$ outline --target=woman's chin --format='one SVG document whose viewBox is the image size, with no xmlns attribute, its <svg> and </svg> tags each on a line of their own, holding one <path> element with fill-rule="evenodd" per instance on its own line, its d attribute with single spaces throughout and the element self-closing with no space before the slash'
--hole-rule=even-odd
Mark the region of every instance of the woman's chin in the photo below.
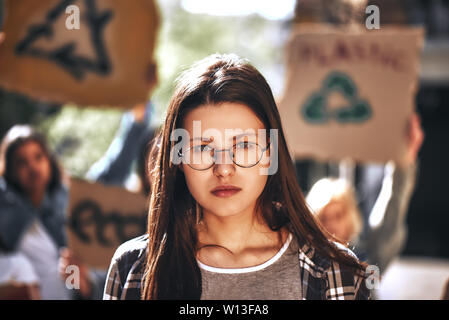
<svg viewBox="0 0 449 320">
<path fill-rule="evenodd" d="M 24 189 L 28 191 L 29 194 L 44 193 L 47 187 L 47 184 L 45 183 L 33 182 L 35 183 L 30 183 L 24 186 Z"/>
<path fill-rule="evenodd" d="M 241 207 L 231 206 L 221 205 L 217 204 L 217 205 L 210 207 L 214 209 L 206 211 L 208 212 L 208 213 L 217 217 L 223 218 L 236 216 L 243 212 L 245 208 Z"/>
</svg>

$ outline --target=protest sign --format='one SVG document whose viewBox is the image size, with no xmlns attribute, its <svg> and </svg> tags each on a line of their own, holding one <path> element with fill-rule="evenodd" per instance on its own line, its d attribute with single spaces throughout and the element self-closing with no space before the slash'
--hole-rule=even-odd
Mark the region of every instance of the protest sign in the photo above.
<svg viewBox="0 0 449 320">
<path fill-rule="evenodd" d="M 285 90 L 279 105 L 282 120 L 290 150 L 294 158 L 315 158 L 321 160 L 336 160 L 344 158 L 350 158 L 360 161 L 384 162 L 390 160 L 400 160 L 406 151 L 407 143 L 407 127 L 410 116 L 414 109 L 415 94 L 417 89 L 419 57 L 423 39 L 423 29 L 407 27 L 384 27 L 379 30 L 347 29 L 317 25 L 306 26 L 300 25 L 293 33 L 287 47 L 287 74 Z"/>
<path fill-rule="evenodd" d="M 92 183 L 72 178 L 70 190 L 70 202 L 68 211 L 67 232 L 68 230 L 69 247 L 81 260 L 90 266 L 101 269 L 107 269 L 114 253 L 118 246 L 129 239 L 142 235 L 146 232 L 146 219 L 147 215 L 146 200 L 143 195 L 130 192 L 122 188 L 113 186 L 107 186 L 97 183 Z"/>
<path fill-rule="evenodd" d="M 8 90 L 20 92 L 39 100 L 61 103 L 72 103 L 82 106 L 109 106 L 129 108 L 135 104 L 145 102 L 148 98 L 151 65 L 154 65 L 154 50 L 159 22 L 158 12 L 154 0 L 135 0 L 131 1 L 113 0 L 7 0 L 5 4 L 6 12 L 4 25 L 5 41 L 0 47 L 0 85 Z"/>
</svg>

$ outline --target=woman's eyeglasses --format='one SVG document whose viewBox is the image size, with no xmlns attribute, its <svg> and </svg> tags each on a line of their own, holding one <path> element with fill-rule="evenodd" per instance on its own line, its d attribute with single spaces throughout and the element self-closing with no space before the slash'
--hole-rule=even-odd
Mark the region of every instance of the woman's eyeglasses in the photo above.
<svg viewBox="0 0 449 320">
<path fill-rule="evenodd" d="M 206 170 L 212 167 L 217 161 L 217 156 L 219 152 L 228 152 L 230 157 L 235 165 L 245 168 L 249 168 L 258 164 L 262 158 L 264 152 L 269 148 L 269 143 L 266 147 L 262 147 L 254 142 L 245 141 L 234 144 L 231 148 L 219 150 L 215 149 L 207 144 L 192 146 L 186 149 L 183 154 L 179 149 L 178 154 L 184 161 L 188 165 L 193 169 L 198 170 Z"/>
</svg>

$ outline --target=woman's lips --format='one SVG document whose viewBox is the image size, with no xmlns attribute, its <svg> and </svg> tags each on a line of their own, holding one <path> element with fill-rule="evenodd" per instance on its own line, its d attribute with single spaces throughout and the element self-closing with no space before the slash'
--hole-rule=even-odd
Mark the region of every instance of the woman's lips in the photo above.
<svg viewBox="0 0 449 320">
<path fill-rule="evenodd" d="M 210 192 L 214 195 L 218 197 L 224 198 L 229 197 L 241 191 L 241 188 L 240 188 L 233 186 L 220 186 L 215 188 Z"/>
</svg>

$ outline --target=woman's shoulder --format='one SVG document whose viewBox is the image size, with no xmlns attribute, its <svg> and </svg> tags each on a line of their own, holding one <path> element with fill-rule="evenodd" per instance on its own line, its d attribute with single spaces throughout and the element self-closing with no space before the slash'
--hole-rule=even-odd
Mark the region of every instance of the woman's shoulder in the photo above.
<svg viewBox="0 0 449 320">
<path fill-rule="evenodd" d="M 2 211 L 14 210 L 17 211 L 24 211 L 28 204 L 24 197 L 17 192 L 4 178 L 0 176 L 0 204 L 2 208 Z"/>
<path fill-rule="evenodd" d="M 365 270 L 353 268 L 335 260 L 331 260 L 328 266 L 324 271 L 325 277 L 327 284 L 327 289 L 325 293 L 326 300 L 369 300 L 371 296 L 371 292 L 367 287 L 367 274 Z M 357 260 L 359 260 L 353 251 L 347 247 L 339 243 L 334 243 L 337 248 Z"/>
<path fill-rule="evenodd" d="M 323 255 L 319 251 L 307 244 L 299 243 L 299 247 L 300 255 L 304 257 L 306 262 L 310 264 L 315 266 L 317 270 L 324 271 L 332 267 L 332 264 L 334 264 L 337 262 L 328 256 Z M 332 241 L 332 244 L 339 250 L 343 252 L 357 260 L 359 259 L 352 250 L 346 246 L 338 242 Z"/>
<path fill-rule="evenodd" d="M 132 239 L 125 242 L 118 247 L 112 259 L 112 260 L 117 262 L 126 264 L 133 263 L 137 260 L 141 258 L 145 252 L 148 244 L 148 235 L 145 234 Z"/>
<path fill-rule="evenodd" d="M 125 299 L 140 299 L 140 283 L 142 279 L 145 253 L 148 242 L 148 235 L 142 235 L 124 243 L 118 247 L 111 261 L 106 280 L 103 298 L 108 300 Z"/>
<path fill-rule="evenodd" d="M 300 265 L 308 275 L 308 287 L 305 295 L 307 299 L 326 299 L 330 300 L 351 299 L 369 299 L 370 293 L 366 286 L 365 278 L 365 272 L 362 270 L 359 271 L 345 265 L 327 256 L 325 256 L 309 245 L 302 245 L 299 250 Z M 357 257 L 352 250 L 340 243 L 332 242 L 338 249 L 357 259 Z"/>
<path fill-rule="evenodd" d="M 132 269 L 136 269 L 136 263 L 138 264 L 143 261 L 147 246 L 148 246 L 148 235 L 142 235 L 132 239 L 120 245 L 115 252 L 112 260 L 111 264 L 115 264 L 120 275 L 120 278 L 125 279 L 131 270 Z"/>
<path fill-rule="evenodd" d="M 17 197 L 16 192 L 11 187 L 3 176 L 0 176 L 0 196 L 5 197 Z"/>
</svg>

